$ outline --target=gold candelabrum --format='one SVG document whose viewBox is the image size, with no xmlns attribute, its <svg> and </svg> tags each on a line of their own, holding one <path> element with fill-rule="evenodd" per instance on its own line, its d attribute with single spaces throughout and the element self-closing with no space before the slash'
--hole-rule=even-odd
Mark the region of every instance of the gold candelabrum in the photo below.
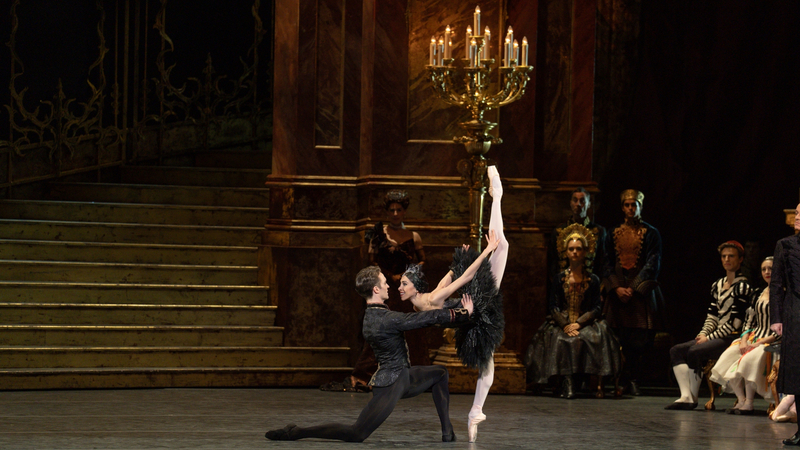
<svg viewBox="0 0 800 450">
<path fill-rule="evenodd" d="M 471 35 L 471 28 L 467 28 L 465 57 L 460 67 L 454 64 L 455 60 L 452 56 L 451 30 L 448 25 L 444 38 L 432 39 L 430 63 L 426 68 L 437 96 L 449 104 L 464 108 L 470 113 L 470 120 L 458 124 L 467 133 L 459 137 L 454 137 L 454 141 L 464 145 L 470 157 L 459 162 L 457 167 L 462 176 L 462 184 L 469 189 L 470 215 L 470 239 L 477 251 L 481 249 L 483 205 L 486 182 L 486 168 L 493 163 L 484 157 L 493 143 L 501 144 L 503 140 L 488 133 L 498 124 L 484 120 L 484 112 L 512 103 L 523 96 L 533 67 L 527 65 L 528 53 L 527 39 L 523 39 L 522 49 L 513 38 L 513 31 L 510 26 L 505 40 L 503 65 L 499 67 L 500 77 L 498 89 L 494 93 L 490 92 L 491 77 L 496 60 L 489 57 L 490 30 L 487 26 L 484 35 Z M 475 29 L 479 29 L 480 10 L 476 7 Z"/>
</svg>

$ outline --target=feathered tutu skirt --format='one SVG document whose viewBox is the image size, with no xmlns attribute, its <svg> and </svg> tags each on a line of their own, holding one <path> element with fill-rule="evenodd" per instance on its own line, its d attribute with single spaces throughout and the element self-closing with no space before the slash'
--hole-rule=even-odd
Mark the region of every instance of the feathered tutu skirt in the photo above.
<svg viewBox="0 0 800 450">
<path fill-rule="evenodd" d="M 465 366 L 478 369 L 481 374 L 485 372 L 491 362 L 495 349 L 502 343 L 505 324 L 502 297 L 496 284 L 488 259 L 484 259 L 473 279 L 459 290 L 459 298 L 446 303 L 445 307 L 454 307 L 460 304 L 460 296 L 467 293 L 473 298 L 474 310 L 470 321 L 456 328 L 455 337 L 455 344 L 458 356 Z M 453 263 L 450 268 L 453 272 L 453 280 L 458 279 L 480 254 L 471 249 L 466 251 L 462 248 L 457 248 L 453 257 Z"/>
</svg>

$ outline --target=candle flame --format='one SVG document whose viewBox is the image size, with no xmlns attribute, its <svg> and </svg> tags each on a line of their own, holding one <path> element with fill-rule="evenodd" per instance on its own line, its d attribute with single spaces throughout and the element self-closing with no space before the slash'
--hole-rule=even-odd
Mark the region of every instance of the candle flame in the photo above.
<svg viewBox="0 0 800 450">
<path fill-rule="evenodd" d="M 524 44 L 522 45 L 527 45 L 528 43 L 527 38 L 525 37 L 523 37 L 522 43 Z"/>
<path fill-rule="evenodd" d="M 475 11 L 476 13 L 480 13 L 481 11 L 479 6 L 476 6 Z"/>
<path fill-rule="evenodd" d="M 508 28 L 508 33 L 510 33 L 508 34 L 513 33 L 513 29 L 510 25 Z"/>
<path fill-rule="evenodd" d="M 472 29 L 471 26 L 467 26 L 467 34 L 471 34 L 472 33 Z"/>
</svg>

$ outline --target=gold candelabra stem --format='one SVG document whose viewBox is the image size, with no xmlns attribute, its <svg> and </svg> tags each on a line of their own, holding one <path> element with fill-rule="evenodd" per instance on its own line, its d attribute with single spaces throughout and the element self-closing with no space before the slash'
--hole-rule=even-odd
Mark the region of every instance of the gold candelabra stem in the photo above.
<svg viewBox="0 0 800 450">
<path fill-rule="evenodd" d="M 482 216 L 486 182 L 486 168 L 492 163 L 483 156 L 489 151 L 492 143 L 501 144 L 502 140 L 487 133 L 497 125 L 483 119 L 486 111 L 506 105 L 520 99 L 523 95 L 533 67 L 517 65 L 513 59 L 508 66 L 500 67 L 500 81 L 497 91 L 493 93 L 489 92 L 492 69 L 495 63 L 495 59 L 481 59 L 477 57 L 462 60 L 461 67 L 454 65 L 455 59 L 439 59 L 437 64 L 426 66 L 434 91 L 439 98 L 449 104 L 466 109 L 470 115 L 470 120 L 458 124 L 467 134 L 457 137 L 453 140 L 464 145 L 470 157 L 459 162 L 458 169 L 462 176 L 462 184 L 469 189 L 470 213 L 470 239 L 473 246 L 480 252 L 482 241 Z M 484 44 L 484 36 L 475 36 L 477 50 L 476 55 L 481 55 Z M 458 74 L 463 74 L 461 83 L 455 82 L 460 78 Z"/>
</svg>

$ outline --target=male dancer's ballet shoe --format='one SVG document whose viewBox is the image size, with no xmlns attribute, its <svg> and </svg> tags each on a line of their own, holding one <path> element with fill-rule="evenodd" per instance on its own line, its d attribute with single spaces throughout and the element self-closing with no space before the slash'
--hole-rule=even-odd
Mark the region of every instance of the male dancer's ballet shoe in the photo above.
<svg viewBox="0 0 800 450">
<path fill-rule="evenodd" d="M 486 420 L 485 414 L 479 412 L 479 415 L 474 416 L 471 414 L 469 415 L 468 428 L 468 438 L 470 443 L 474 443 L 477 439 L 478 429 L 478 425 L 482 422 Z"/>
<path fill-rule="evenodd" d="M 785 445 L 800 446 L 800 431 L 796 432 L 791 438 L 785 439 L 781 442 Z"/>
<path fill-rule="evenodd" d="M 454 432 L 452 430 L 451 433 L 448 435 L 442 435 L 442 441 L 445 442 L 455 442 L 456 440 L 456 436 Z"/>
<path fill-rule="evenodd" d="M 266 432 L 265 437 L 271 440 L 292 440 L 290 436 L 290 431 L 295 428 L 296 428 L 296 424 L 290 424 L 281 429 L 273 430 Z"/>
<path fill-rule="evenodd" d="M 670 410 L 692 410 L 697 407 L 698 403 L 694 402 L 693 403 L 685 402 L 674 402 L 663 409 Z"/>
<path fill-rule="evenodd" d="M 747 410 L 745 409 L 735 409 L 733 414 L 738 415 L 752 415 L 754 414 L 754 410 L 752 409 Z"/>
</svg>

